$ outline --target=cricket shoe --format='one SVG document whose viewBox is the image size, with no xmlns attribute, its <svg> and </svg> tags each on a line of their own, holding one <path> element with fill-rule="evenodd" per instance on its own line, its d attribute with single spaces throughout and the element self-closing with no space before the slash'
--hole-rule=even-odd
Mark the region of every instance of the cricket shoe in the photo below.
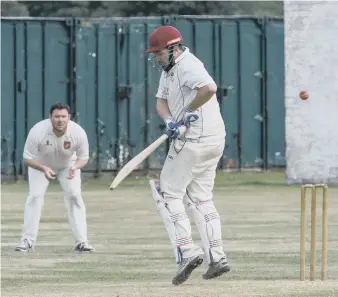
<svg viewBox="0 0 338 297">
<path fill-rule="evenodd" d="M 186 281 L 189 277 L 194 269 L 195 269 L 202 264 L 203 260 L 199 255 L 187 258 L 183 258 L 181 263 L 179 264 L 178 269 L 178 270 L 175 277 L 173 278 L 172 283 L 174 285 L 179 285 Z"/>
<path fill-rule="evenodd" d="M 210 264 L 208 269 L 204 275 L 203 273 L 203 279 L 207 280 L 219 277 L 219 276 L 230 271 L 230 267 L 227 262 L 227 259 L 224 257 L 217 262 L 213 263 Z"/>
<path fill-rule="evenodd" d="M 93 252 L 96 250 L 93 247 L 88 244 L 88 242 L 81 242 L 76 245 L 74 250 L 80 252 Z"/>
<path fill-rule="evenodd" d="M 33 249 L 33 247 L 31 243 L 30 243 L 28 239 L 25 239 L 21 240 L 19 245 L 15 248 L 15 251 L 27 252 L 32 249 Z"/>
</svg>

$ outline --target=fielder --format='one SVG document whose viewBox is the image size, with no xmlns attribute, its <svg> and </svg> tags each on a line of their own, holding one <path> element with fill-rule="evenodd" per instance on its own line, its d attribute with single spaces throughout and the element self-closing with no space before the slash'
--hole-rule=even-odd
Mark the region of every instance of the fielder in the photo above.
<svg viewBox="0 0 338 297">
<path fill-rule="evenodd" d="M 87 251 L 91 253 L 95 249 L 89 245 L 87 239 L 87 229 L 85 207 L 81 194 L 81 169 L 87 164 L 89 157 L 89 146 L 86 132 L 76 123 L 70 120 L 70 109 L 68 105 L 58 103 L 50 107 L 49 119 L 42 120 L 33 126 L 29 133 L 25 144 L 23 156 L 25 164 L 28 166 L 29 190 L 29 194 L 26 201 L 24 213 L 24 225 L 20 243 L 14 250 L 26 252 L 33 248 L 36 242 L 45 193 L 51 180 L 58 179 L 64 194 L 64 198 L 68 211 L 69 222 L 75 241 L 75 250 L 83 252 Z"/>
<path fill-rule="evenodd" d="M 182 46 L 183 39 L 179 31 L 171 26 L 161 26 L 152 33 L 149 40 L 150 46 L 147 51 L 162 69 L 157 96 L 156 108 L 160 117 L 164 120 L 167 130 L 171 132 L 171 145 L 158 182 L 154 180 L 150 181 L 153 195 L 160 213 L 163 219 L 173 248 L 175 257 L 178 264 L 178 270 L 172 281 L 173 285 L 178 285 L 187 280 L 193 270 L 203 263 L 203 253 L 209 266 L 202 278 L 207 279 L 212 279 L 230 271 L 226 255 L 223 248 L 220 217 L 213 202 L 213 188 L 217 165 L 223 153 L 225 142 L 225 128 L 216 96 L 217 86 L 204 67 L 201 61 L 189 52 L 189 48 Z M 191 215 L 196 223 L 203 243 L 203 250 L 194 244 L 191 234 L 191 226 L 187 213 Z M 182 136 L 180 131 L 174 124 L 183 119 L 188 129 Z M 186 212 L 184 204 L 188 207 Z"/>
</svg>

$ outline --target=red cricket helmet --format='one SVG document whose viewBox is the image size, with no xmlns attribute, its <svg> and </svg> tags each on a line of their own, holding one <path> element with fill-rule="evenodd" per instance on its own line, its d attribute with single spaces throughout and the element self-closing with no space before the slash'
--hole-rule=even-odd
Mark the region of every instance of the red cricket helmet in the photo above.
<svg viewBox="0 0 338 297">
<path fill-rule="evenodd" d="M 149 38 L 149 48 L 145 52 L 150 53 L 155 52 L 168 47 L 170 45 L 183 42 L 183 39 L 180 32 L 175 28 L 171 26 L 167 25 L 166 26 L 162 26 L 153 31 Z"/>
</svg>

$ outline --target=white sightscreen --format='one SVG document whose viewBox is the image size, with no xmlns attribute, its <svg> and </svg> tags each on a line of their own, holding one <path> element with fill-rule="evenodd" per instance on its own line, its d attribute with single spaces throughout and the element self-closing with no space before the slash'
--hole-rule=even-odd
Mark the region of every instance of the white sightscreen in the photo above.
<svg viewBox="0 0 338 297">
<path fill-rule="evenodd" d="M 305 2 L 301 1 L 284 1 L 285 17 L 285 94 L 286 116 L 286 135 L 287 183 L 291 184 L 298 183 L 312 183 L 325 182 L 329 184 L 338 184 L 338 1 Z M 299 98 L 299 92 L 303 89 L 307 90 L 310 95 L 309 99 L 304 101 Z"/>
</svg>

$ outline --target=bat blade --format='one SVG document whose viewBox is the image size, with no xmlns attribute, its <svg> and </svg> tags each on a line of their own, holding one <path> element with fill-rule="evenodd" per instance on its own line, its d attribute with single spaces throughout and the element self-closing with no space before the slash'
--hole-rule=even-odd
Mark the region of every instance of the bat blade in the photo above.
<svg viewBox="0 0 338 297">
<path fill-rule="evenodd" d="M 154 151 L 165 141 L 167 140 L 168 136 L 169 135 L 164 134 L 163 135 L 159 137 L 159 138 L 146 148 L 127 163 L 118 173 L 110 186 L 110 190 L 114 190 L 134 169 L 138 166 Z"/>
</svg>

